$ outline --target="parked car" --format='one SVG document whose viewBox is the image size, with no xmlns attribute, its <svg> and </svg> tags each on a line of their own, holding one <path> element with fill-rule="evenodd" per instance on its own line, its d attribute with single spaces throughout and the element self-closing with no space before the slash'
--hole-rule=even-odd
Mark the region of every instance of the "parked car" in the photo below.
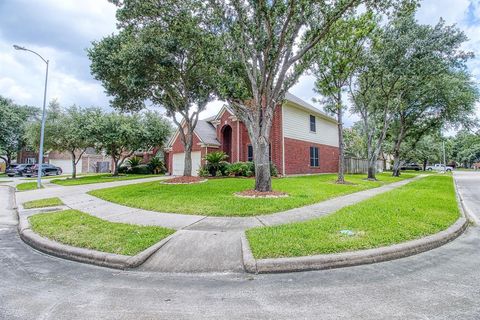
<svg viewBox="0 0 480 320">
<path fill-rule="evenodd" d="M 436 164 L 432 166 L 427 166 L 426 170 L 429 171 L 444 171 L 449 172 L 453 171 L 453 167 L 449 166 L 445 166 L 444 164 Z"/>
<path fill-rule="evenodd" d="M 8 168 L 7 168 L 5 172 L 7 176 L 11 177 L 18 176 L 23 176 L 27 170 L 34 166 L 32 165 L 34 164 L 19 164 L 15 165 L 12 165 Z"/>
<path fill-rule="evenodd" d="M 62 173 L 62 169 L 53 165 L 49 164 L 42 164 L 41 168 L 42 172 L 42 176 L 61 175 Z M 37 176 L 39 167 L 38 165 L 34 165 L 26 171 L 23 175 L 28 177 Z"/>
<path fill-rule="evenodd" d="M 401 170 L 413 170 L 418 171 L 422 170 L 422 168 L 419 164 L 415 163 L 408 163 L 404 165 L 401 168 Z"/>
</svg>

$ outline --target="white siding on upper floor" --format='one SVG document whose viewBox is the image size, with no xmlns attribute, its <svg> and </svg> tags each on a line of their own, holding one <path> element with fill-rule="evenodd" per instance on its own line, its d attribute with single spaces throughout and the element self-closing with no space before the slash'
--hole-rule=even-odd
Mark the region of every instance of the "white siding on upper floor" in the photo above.
<svg viewBox="0 0 480 320">
<path fill-rule="evenodd" d="M 294 139 L 306 141 L 319 144 L 338 147 L 338 133 L 337 124 L 331 121 L 326 120 L 317 115 L 296 107 L 288 102 L 283 105 L 283 119 L 284 137 Z M 310 132 L 310 115 L 316 116 L 316 132 Z"/>
</svg>

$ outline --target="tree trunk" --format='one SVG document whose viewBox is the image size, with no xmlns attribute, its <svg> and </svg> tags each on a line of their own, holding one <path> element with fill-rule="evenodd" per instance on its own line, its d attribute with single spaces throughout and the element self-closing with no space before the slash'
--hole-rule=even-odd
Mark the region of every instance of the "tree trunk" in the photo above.
<svg viewBox="0 0 480 320">
<path fill-rule="evenodd" d="M 119 159 L 115 158 L 113 158 L 114 164 L 113 176 L 118 176 L 119 174 Z"/>
<path fill-rule="evenodd" d="M 370 180 L 377 180 L 376 177 L 376 166 L 377 158 L 375 155 L 371 155 L 373 156 L 369 157 L 368 164 L 368 168 L 367 175 L 368 173 L 367 179 Z"/>
<path fill-rule="evenodd" d="M 428 165 L 428 160 L 426 159 L 424 159 L 423 162 L 423 171 L 426 171 L 427 163 Z"/>
<path fill-rule="evenodd" d="M 71 155 L 72 167 L 72 173 L 71 177 L 72 179 L 76 179 L 76 156 L 74 151 L 70 151 Z"/>
<path fill-rule="evenodd" d="M 183 175 L 186 176 L 192 176 L 192 158 L 191 154 L 192 150 L 191 149 L 191 145 L 187 147 L 185 147 L 185 152 L 184 167 L 184 171 Z"/>
<path fill-rule="evenodd" d="M 270 170 L 269 149 L 269 141 L 268 137 L 261 137 L 252 141 L 254 141 L 252 144 L 254 154 L 255 174 L 255 190 L 261 192 L 268 192 L 272 191 L 271 178 Z"/>
<path fill-rule="evenodd" d="M 345 146 L 344 148 L 343 126 L 343 109 L 340 103 L 339 106 L 337 110 L 338 129 L 339 151 L 339 155 L 338 174 L 337 183 L 342 184 L 346 183 L 345 182 L 344 173 L 344 165 L 345 159 L 344 152 Z"/>
<path fill-rule="evenodd" d="M 399 152 L 396 150 L 394 150 L 394 163 L 392 176 L 397 177 L 401 176 L 400 175 L 400 169 L 401 165 L 400 156 Z"/>
<path fill-rule="evenodd" d="M 184 169 L 183 176 L 192 176 L 192 157 L 191 157 L 193 142 L 193 130 L 195 129 L 188 129 L 188 133 L 182 133 L 182 140 L 184 148 L 184 152 L 185 156 L 184 159 Z"/>
</svg>

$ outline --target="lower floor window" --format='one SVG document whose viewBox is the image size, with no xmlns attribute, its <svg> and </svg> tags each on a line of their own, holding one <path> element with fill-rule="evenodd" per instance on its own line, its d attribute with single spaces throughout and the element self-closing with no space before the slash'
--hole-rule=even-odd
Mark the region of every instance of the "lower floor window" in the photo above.
<svg viewBox="0 0 480 320">
<path fill-rule="evenodd" d="M 253 147 L 252 145 L 248 145 L 247 148 L 247 160 L 248 162 L 252 162 L 254 160 L 253 153 Z M 271 162 L 271 155 L 272 151 L 271 148 L 271 144 L 269 144 L 269 159 Z"/>
<path fill-rule="evenodd" d="M 310 147 L 310 166 L 313 167 L 318 167 L 319 165 L 319 149 L 316 147 Z"/>
<path fill-rule="evenodd" d="M 247 161 L 252 162 L 253 160 L 253 147 L 252 145 L 248 145 Z"/>
</svg>

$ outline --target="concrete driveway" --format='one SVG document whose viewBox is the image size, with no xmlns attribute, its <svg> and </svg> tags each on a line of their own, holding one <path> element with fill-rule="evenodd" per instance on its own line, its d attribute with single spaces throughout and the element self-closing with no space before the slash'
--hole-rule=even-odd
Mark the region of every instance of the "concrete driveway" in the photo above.
<svg viewBox="0 0 480 320">
<path fill-rule="evenodd" d="M 435 250 L 400 260 L 371 265 L 325 271 L 255 276 L 239 273 L 201 274 L 173 274 L 112 270 L 58 259 L 34 251 L 19 239 L 14 225 L 8 219 L 0 220 L 0 319 L 480 319 L 480 228 L 473 227 L 455 241 Z M 480 212 L 479 197 L 480 173 L 457 173 L 455 177 L 465 200 L 473 212 Z M 7 217 L 10 213 L 5 209 L 2 214 Z M 6 198 L 0 196 L 0 205 Z M 0 186 L 0 194 L 5 192 Z"/>
</svg>

